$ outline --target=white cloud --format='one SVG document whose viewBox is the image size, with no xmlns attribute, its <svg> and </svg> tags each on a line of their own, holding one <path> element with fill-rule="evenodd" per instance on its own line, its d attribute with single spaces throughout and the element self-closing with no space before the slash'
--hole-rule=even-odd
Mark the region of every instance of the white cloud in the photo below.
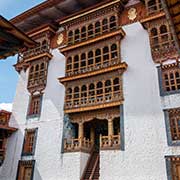
<svg viewBox="0 0 180 180">
<path fill-rule="evenodd" d="M 10 111 L 11 113 L 12 109 L 12 103 L 0 103 L 0 110 L 3 110 L 1 109 L 8 111 Z"/>
</svg>

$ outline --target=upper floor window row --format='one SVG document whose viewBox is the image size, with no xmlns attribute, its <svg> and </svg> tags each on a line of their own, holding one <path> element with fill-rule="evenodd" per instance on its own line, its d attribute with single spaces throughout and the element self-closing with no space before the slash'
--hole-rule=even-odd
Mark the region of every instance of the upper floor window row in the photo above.
<svg viewBox="0 0 180 180">
<path fill-rule="evenodd" d="M 145 0 L 145 1 L 147 12 L 148 15 L 156 13 L 161 11 L 162 9 L 162 5 L 161 0 Z"/>
<path fill-rule="evenodd" d="M 106 18 L 93 23 L 74 30 L 72 31 L 71 29 L 68 33 L 68 45 L 70 45 L 83 41 L 87 40 L 87 39 L 95 37 L 100 35 L 106 32 L 113 31 L 111 30 L 117 29 L 117 18 L 116 16 L 113 16 Z"/>
<path fill-rule="evenodd" d="M 164 24 L 159 26 L 153 27 L 150 29 L 150 36 L 152 49 L 157 50 L 157 51 L 162 48 L 167 48 L 172 44 L 173 40 L 172 34 L 171 33 L 170 28 L 168 24 Z"/>
<path fill-rule="evenodd" d="M 102 48 L 98 48 L 90 51 L 88 52 L 84 52 L 84 53 L 68 57 L 67 59 L 66 70 L 66 75 L 69 76 L 75 74 L 81 73 L 93 70 L 95 70 L 98 68 L 113 64 L 118 63 L 120 59 L 120 51 L 118 42 L 113 44 L 109 44 L 109 45 Z"/>
</svg>

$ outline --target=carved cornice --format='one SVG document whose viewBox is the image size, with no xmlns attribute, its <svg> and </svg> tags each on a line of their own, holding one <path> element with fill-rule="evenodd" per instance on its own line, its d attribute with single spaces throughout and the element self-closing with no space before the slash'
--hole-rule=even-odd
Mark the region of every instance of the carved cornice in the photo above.
<svg viewBox="0 0 180 180">
<path fill-rule="evenodd" d="M 71 121 L 72 122 L 77 123 L 82 122 L 86 122 L 90 121 L 94 119 L 104 120 L 105 119 L 112 119 L 120 117 L 120 111 L 119 106 L 116 106 L 112 108 L 111 107 L 104 109 L 99 109 L 97 110 L 95 109 L 91 111 L 87 111 L 78 113 L 69 114 Z"/>
<path fill-rule="evenodd" d="M 67 109 L 64 110 L 65 113 L 74 113 L 86 111 L 90 111 L 94 110 L 99 109 L 107 108 L 121 105 L 122 103 L 123 105 L 123 100 L 121 100 L 121 101 L 105 103 L 97 105 L 97 104 L 89 106 L 75 108 Z"/>
<path fill-rule="evenodd" d="M 91 72 L 83 73 L 85 74 L 80 74 L 68 77 L 59 78 L 60 83 L 64 83 L 66 82 L 75 80 L 89 77 L 94 76 L 101 74 L 107 73 L 108 72 L 115 71 L 119 69 L 122 70 L 123 73 L 127 68 L 129 66 L 124 62 L 122 63 L 120 63 L 113 66 L 110 66 L 105 68 L 99 69 Z"/>
</svg>

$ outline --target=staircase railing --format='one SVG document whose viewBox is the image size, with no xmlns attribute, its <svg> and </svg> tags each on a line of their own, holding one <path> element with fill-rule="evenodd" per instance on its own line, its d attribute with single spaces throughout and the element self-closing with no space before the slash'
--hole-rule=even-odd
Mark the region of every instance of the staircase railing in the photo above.
<svg viewBox="0 0 180 180">
<path fill-rule="evenodd" d="M 93 169 L 90 176 L 89 180 L 92 180 L 93 177 L 98 163 L 99 159 L 99 155 L 98 155 L 95 162 Z"/>
<path fill-rule="evenodd" d="M 83 180 L 84 177 L 87 169 L 91 160 L 92 156 L 94 152 L 94 145 L 93 145 L 91 150 L 90 153 L 90 154 L 85 167 L 82 175 L 80 180 Z"/>
</svg>

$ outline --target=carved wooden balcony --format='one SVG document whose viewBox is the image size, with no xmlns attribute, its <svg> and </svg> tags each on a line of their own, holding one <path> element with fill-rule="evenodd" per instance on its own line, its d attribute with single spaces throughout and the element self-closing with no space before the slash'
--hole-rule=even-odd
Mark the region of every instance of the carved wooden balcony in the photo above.
<svg viewBox="0 0 180 180">
<path fill-rule="evenodd" d="M 116 92 L 111 92 L 98 95 L 90 96 L 81 98 L 77 98 L 69 100 L 66 100 L 65 105 L 65 112 L 67 113 L 78 112 L 88 110 L 94 110 L 94 109 L 110 107 L 114 106 L 119 105 L 122 103 L 123 99 L 122 91 L 120 90 Z"/>
<path fill-rule="evenodd" d="M 120 132 L 118 135 L 104 136 L 100 135 L 100 149 L 103 150 L 119 149 L 120 149 Z"/>
<path fill-rule="evenodd" d="M 50 58 L 53 56 L 51 55 L 49 45 L 45 44 L 46 45 L 42 45 L 32 49 L 30 49 L 18 55 L 18 63 L 25 61 L 27 62 L 38 58 L 42 58 L 42 57 L 46 56 Z"/>
<path fill-rule="evenodd" d="M 90 152 L 93 146 L 92 141 L 88 140 L 90 139 L 82 138 L 84 139 L 80 138 L 74 139 L 74 138 L 70 140 L 64 139 L 64 152 L 76 152 L 81 151 L 86 152 Z"/>
<path fill-rule="evenodd" d="M 175 45 L 175 43 L 172 39 L 171 41 L 164 42 L 163 44 L 157 44 L 157 46 L 152 47 L 152 55 L 155 62 L 161 62 L 167 60 L 168 58 L 172 58 L 177 56 L 177 49 Z"/>
</svg>

